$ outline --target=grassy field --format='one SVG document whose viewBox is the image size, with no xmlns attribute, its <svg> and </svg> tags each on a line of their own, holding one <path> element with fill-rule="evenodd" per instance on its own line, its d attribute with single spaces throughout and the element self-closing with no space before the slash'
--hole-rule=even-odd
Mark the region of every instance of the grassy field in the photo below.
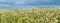
<svg viewBox="0 0 60 23">
<path fill-rule="evenodd" d="M 27 10 L 18 10 L 20 9 L 14 10 L 0 10 L 0 23 L 60 23 L 60 9 L 48 8 L 35 9 L 31 8 L 33 9 Z"/>
</svg>

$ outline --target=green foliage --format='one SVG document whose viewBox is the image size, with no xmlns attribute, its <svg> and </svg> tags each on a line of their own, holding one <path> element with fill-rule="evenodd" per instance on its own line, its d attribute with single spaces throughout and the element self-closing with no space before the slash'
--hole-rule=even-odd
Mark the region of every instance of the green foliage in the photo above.
<svg viewBox="0 0 60 23">
<path fill-rule="evenodd" d="M 60 23 L 60 9 L 50 9 L 52 8 L 48 9 L 34 9 L 34 8 L 31 10 L 0 10 L 0 23 Z M 58 20 L 59 20 L 59 21 L 58 22 Z"/>
</svg>

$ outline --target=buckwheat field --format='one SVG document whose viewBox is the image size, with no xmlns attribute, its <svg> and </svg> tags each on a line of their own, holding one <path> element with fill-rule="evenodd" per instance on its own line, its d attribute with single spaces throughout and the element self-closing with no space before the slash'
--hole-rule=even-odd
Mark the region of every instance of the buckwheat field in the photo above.
<svg viewBox="0 0 60 23">
<path fill-rule="evenodd" d="M 59 9 L 54 8 L 56 9 L 52 8 L 42 8 L 40 9 L 36 8 L 36 9 L 24 10 L 18 10 L 20 9 L 14 10 L 0 10 L 0 23 L 60 23 L 60 9 L 58 8 Z"/>
</svg>

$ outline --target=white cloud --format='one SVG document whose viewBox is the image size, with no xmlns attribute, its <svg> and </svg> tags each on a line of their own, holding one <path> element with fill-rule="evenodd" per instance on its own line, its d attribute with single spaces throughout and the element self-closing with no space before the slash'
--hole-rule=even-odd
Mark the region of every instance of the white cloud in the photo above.
<svg viewBox="0 0 60 23">
<path fill-rule="evenodd" d="M 5 0 L 8 2 L 14 2 L 15 5 L 22 4 L 27 4 L 27 2 L 30 3 L 28 2 L 36 3 L 36 1 L 41 1 L 39 0 Z"/>
<path fill-rule="evenodd" d="M 6 0 L 0 0 L 0 2 L 1 2 Z"/>
<path fill-rule="evenodd" d="M 52 0 L 39 0 L 42 2 L 50 2 L 54 0 Z"/>
<path fill-rule="evenodd" d="M 14 1 L 14 4 L 27 4 L 25 3 L 29 0 L 18 0 Z"/>
<path fill-rule="evenodd" d="M 15 1 L 14 4 L 25 4 L 25 1 Z"/>
<path fill-rule="evenodd" d="M 22 4 L 27 4 L 27 2 L 30 3 L 28 2 L 35 3 L 39 3 L 35 1 L 47 2 L 50 2 L 52 0 L 0 0 L 0 2 L 4 2 L 9 3 L 14 2 L 15 5 Z"/>
<path fill-rule="evenodd" d="M 45 2 L 45 3 L 48 2 L 48 3 L 54 0 L 0 0 L 0 2 L 4 2 L 5 4 L 5 1 L 8 5 L 9 2 L 9 6 L 11 4 L 16 5 L 20 5 L 29 4 L 34 4 L 35 3 L 40 4 L 38 3 Z M 40 1 L 41 1 L 42 2 L 40 2 Z M 12 2 L 13 2 L 13 3 L 12 4 Z"/>
<path fill-rule="evenodd" d="M 0 5 L 1 6 L 9 6 L 11 5 L 1 4 Z"/>
<path fill-rule="evenodd" d="M 0 0 L 0 2 L 9 3 L 16 1 L 14 0 Z"/>
</svg>

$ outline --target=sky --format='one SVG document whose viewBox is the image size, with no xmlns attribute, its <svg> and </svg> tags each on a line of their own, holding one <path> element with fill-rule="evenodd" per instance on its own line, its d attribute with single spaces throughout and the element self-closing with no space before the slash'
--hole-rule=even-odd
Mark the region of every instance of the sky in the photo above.
<svg viewBox="0 0 60 23">
<path fill-rule="evenodd" d="M 60 0 L 0 0 L 0 9 L 12 9 L 21 8 L 32 7 L 38 7 L 49 6 L 60 6 Z"/>
</svg>

